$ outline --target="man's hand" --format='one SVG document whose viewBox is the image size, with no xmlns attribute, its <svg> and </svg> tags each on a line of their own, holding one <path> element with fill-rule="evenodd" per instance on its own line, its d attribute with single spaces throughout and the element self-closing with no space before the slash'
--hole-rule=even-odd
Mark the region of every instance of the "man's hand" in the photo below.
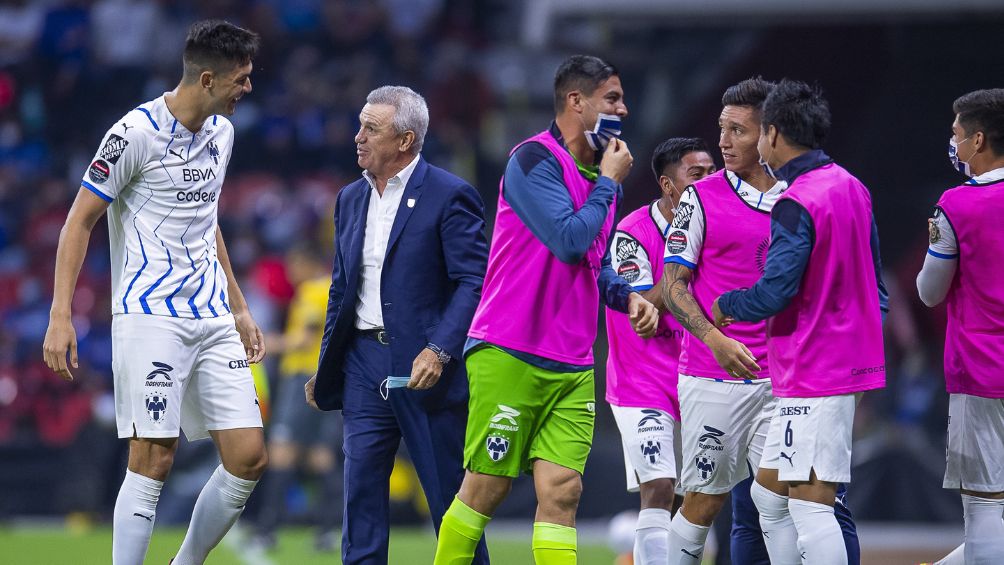
<svg viewBox="0 0 1004 565">
<path fill-rule="evenodd" d="M 410 381 L 408 382 L 407 387 L 413 389 L 422 390 L 429 389 L 437 383 L 441 375 L 443 368 L 436 353 L 425 347 L 414 360 Z"/>
<path fill-rule="evenodd" d="M 719 306 L 719 301 L 721 297 L 715 299 L 712 305 L 712 312 L 714 319 L 714 323 L 717 327 L 722 328 L 729 326 L 736 320 L 730 316 L 726 316 L 721 310 Z"/>
<path fill-rule="evenodd" d="M 658 309 L 650 302 L 636 292 L 632 292 L 629 296 L 628 307 L 628 314 L 633 328 L 640 337 L 645 338 L 652 337 L 657 331 L 659 320 L 659 316 Z"/>
<path fill-rule="evenodd" d="M 75 370 L 78 366 L 77 342 L 74 328 L 69 317 L 51 317 L 43 342 L 43 357 L 47 366 L 67 381 L 72 381 L 73 377 L 67 365 L 67 350 L 70 355 L 70 364 Z"/>
<path fill-rule="evenodd" d="M 619 184 L 623 182 L 632 167 L 633 161 L 633 157 L 630 152 L 626 143 L 618 138 L 612 138 L 605 149 L 599 166 L 601 175 L 610 178 Z"/>
<path fill-rule="evenodd" d="M 726 336 L 717 330 L 712 330 L 706 342 L 713 354 L 718 364 L 730 375 L 735 378 L 748 379 L 755 379 L 759 378 L 753 371 L 760 371 L 761 367 L 757 364 L 756 359 L 746 346 L 739 342 Z"/>
<path fill-rule="evenodd" d="M 305 383 L 304 387 L 306 403 L 311 407 L 315 409 L 320 410 L 315 400 L 314 393 L 316 383 L 317 375 L 315 374 Z"/>
<path fill-rule="evenodd" d="M 264 358 L 266 353 L 264 336 L 262 331 L 254 320 L 249 312 L 245 312 L 238 314 L 234 314 L 235 325 L 245 349 L 248 361 L 253 364 L 259 362 Z"/>
</svg>

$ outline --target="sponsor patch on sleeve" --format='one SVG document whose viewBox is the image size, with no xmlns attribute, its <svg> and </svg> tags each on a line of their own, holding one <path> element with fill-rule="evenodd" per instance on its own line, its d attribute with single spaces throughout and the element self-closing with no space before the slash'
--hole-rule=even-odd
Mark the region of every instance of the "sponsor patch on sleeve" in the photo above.
<svg viewBox="0 0 1004 565">
<path fill-rule="evenodd" d="M 617 262 L 623 262 L 637 258 L 641 245 L 637 240 L 629 235 L 621 233 L 617 235 L 615 250 Z"/>
<path fill-rule="evenodd" d="M 676 229 L 670 233 L 667 239 L 667 250 L 672 254 L 680 254 L 686 249 L 688 240 L 685 230 Z"/>
<path fill-rule="evenodd" d="M 681 202 L 678 207 L 677 211 L 672 224 L 672 227 L 687 230 L 690 228 L 691 218 L 695 208 L 693 205 L 686 202 Z"/>
<path fill-rule="evenodd" d="M 123 153 L 129 142 L 122 137 L 112 133 L 108 137 L 104 145 L 99 152 L 99 156 L 111 164 L 116 164 Z"/>
<path fill-rule="evenodd" d="M 91 164 L 88 170 L 88 176 L 93 183 L 102 184 L 108 180 L 110 172 L 110 167 L 108 163 L 102 159 L 98 159 Z"/>
<path fill-rule="evenodd" d="M 639 280 L 641 273 L 641 269 L 637 262 L 631 261 L 625 261 L 618 266 L 617 274 L 629 283 L 633 283 Z"/>
</svg>

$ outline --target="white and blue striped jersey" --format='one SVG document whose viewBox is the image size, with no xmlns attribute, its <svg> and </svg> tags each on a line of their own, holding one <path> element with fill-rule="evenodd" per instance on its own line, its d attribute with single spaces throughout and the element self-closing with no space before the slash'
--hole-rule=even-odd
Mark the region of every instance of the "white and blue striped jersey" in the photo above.
<svg viewBox="0 0 1004 565">
<path fill-rule="evenodd" d="M 233 125 L 223 116 L 210 116 L 198 132 L 193 133 L 175 119 L 162 96 L 129 112 L 109 129 L 82 180 L 82 186 L 110 203 L 107 213 L 111 253 L 113 313 L 140 313 L 185 318 L 215 317 L 229 313 L 226 276 L 217 258 L 216 236 L 218 203 L 233 144 Z"/>
</svg>

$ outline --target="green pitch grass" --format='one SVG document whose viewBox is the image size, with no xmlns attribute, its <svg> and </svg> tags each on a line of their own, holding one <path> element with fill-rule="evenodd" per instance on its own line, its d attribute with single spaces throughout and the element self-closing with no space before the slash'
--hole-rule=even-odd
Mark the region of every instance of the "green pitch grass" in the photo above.
<svg viewBox="0 0 1004 565">
<path fill-rule="evenodd" d="M 105 565 L 111 561 L 111 529 L 106 527 L 72 530 L 57 528 L 30 527 L 0 527 L 0 562 L 6 565 Z M 280 531 L 278 547 L 273 551 L 261 554 L 244 554 L 245 540 L 227 538 L 211 554 L 205 565 L 331 565 L 341 562 L 337 553 L 317 553 L 312 549 L 313 532 L 305 529 L 288 529 Z M 435 540 L 426 528 L 395 528 L 391 533 L 390 564 L 418 565 L 431 564 L 435 550 Z M 488 541 L 493 564 L 501 565 L 521 565 L 533 563 L 529 536 L 525 539 L 497 536 Z M 147 564 L 166 565 L 184 538 L 184 528 L 156 528 L 146 560 Z M 602 544 L 602 540 L 587 540 L 580 537 L 578 559 L 579 565 L 613 565 L 615 555 Z"/>
</svg>

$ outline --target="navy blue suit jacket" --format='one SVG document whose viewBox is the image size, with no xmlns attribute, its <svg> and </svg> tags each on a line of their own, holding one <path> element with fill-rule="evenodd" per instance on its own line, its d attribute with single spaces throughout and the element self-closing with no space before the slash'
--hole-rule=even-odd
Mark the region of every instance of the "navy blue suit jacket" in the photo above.
<svg viewBox="0 0 1004 565">
<path fill-rule="evenodd" d="M 424 391 L 408 390 L 428 411 L 467 402 L 468 386 L 462 354 L 468 331 L 480 297 L 487 264 L 488 246 L 485 231 L 484 206 L 478 192 L 461 178 L 427 163 L 421 156 L 405 189 L 390 234 L 382 272 L 381 293 L 384 326 L 389 334 L 393 376 L 410 376 L 414 359 L 431 342 L 444 349 L 453 356 L 436 385 Z M 343 369 L 346 352 L 356 332 L 356 311 L 367 211 L 372 190 L 366 179 L 362 178 L 339 191 L 335 210 L 336 250 L 325 327 L 315 387 L 315 401 L 323 411 L 343 408 L 345 374 Z"/>
</svg>

